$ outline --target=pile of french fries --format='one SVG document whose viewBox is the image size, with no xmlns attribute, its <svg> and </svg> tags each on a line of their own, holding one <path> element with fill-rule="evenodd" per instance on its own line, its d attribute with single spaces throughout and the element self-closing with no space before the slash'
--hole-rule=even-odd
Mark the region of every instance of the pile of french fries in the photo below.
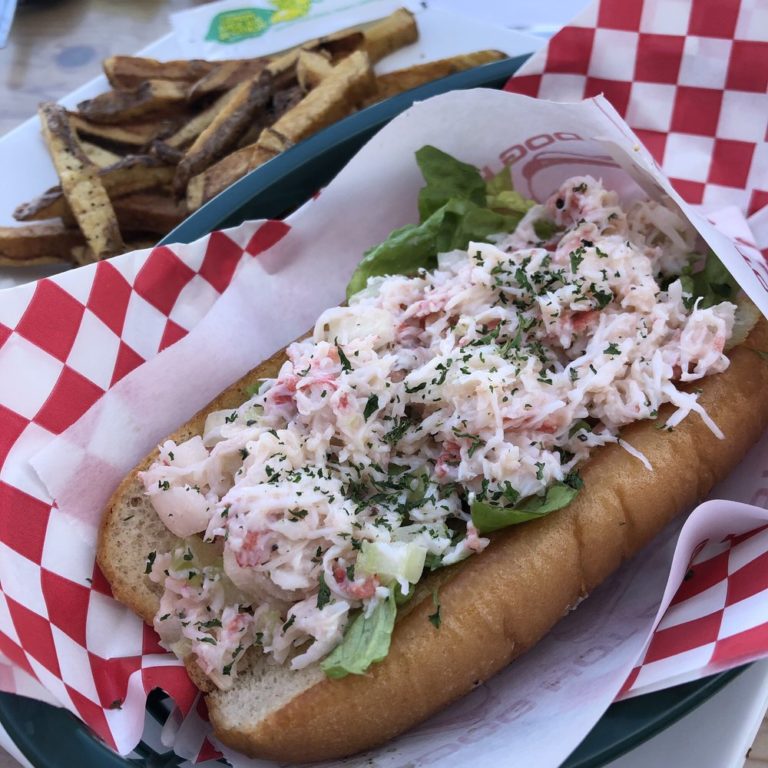
<svg viewBox="0 0 768 768">
<path fill-rule="evenodd" d="M 115 56 L 104 61 L 104 71 L 113 89 L 79 104 L 74 112 L 52 102 L 39 107 L 42 132 L 61 184 L 17 208 L 13 216 L 25 225 L 0 228 L 0 264 L 22 266 L 60 262 L 81 265 L 151 244 L 177 226 L 185 217 L 241 177 L 303 139 L 360 108 L 435 79 L 504 57 L 500 51 L 483 51 L 424 64 L 376 77 L 372 66 L 388 54 L 418 39 L 416 21 L 411 13 L 402 8 L 385 19 L 309 41 L 293 49 L 272 56 L 228 61 L 185 60 L 161 62 L 146 58 Z"/>
</svg>

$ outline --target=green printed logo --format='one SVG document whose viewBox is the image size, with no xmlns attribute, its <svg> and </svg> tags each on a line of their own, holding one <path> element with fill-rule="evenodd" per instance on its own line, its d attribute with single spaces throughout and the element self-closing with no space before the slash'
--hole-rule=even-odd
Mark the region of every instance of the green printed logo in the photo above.
<svg viewBox="0 0 768 768">
<path fill-rule="evenodd" d="M 307 15 L 310 9 L 312 0 L 273 0 L 274 9 L 260 8 L 253 7 L 227 11 L 217 14 L 213 19 L 205 39 L 227 44 L 239 42 L 246 39 L 260 36 L 276 23 L 285 22 Z"/>
</svg>

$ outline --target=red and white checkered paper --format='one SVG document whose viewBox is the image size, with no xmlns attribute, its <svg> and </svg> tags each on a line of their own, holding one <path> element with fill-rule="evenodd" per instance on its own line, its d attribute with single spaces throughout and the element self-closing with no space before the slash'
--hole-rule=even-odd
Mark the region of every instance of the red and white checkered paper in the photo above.
<svg viewBox="0 0 768 768">
<path fill-rule="evenodd" d="M 74 532 L 72 520 L 65 521 L 27 461 L 37 450 L 76 421 L 105 392 L 135 368 L 182 337 L 203 317 L 230 281 L 240 261 L 252 258 L 282 237 L 288 227 L 280 222 L 254 222 L 231 234 L 215 232 L 201 245 L 165 247 L 131 254 L 0 293 L 0 612 L 0 652 L 11 664 L 0 665 L 0 688 L 62 704 L 83 719 L 109 744 L 125 753 L 135 744 L 120 741 L 111 723 L 132 696 L 143 700 L 154 687 L 165 688 L 184 712 L 192 706 L 197 692 L 176 660 L 159 646 L 154 632 L 129 618 L 112 598 L 109 587 L 95 565 L 93 548 Z M 117 638 L 122 653 L 100 653 L 104 641 Z M 102 638 L 104 625 L 114 627 L 112 638 Z"/>
<path fill-rule="evenodd" d="M 546 49 L 534 55 L 506 85 L 506 90 L 557 101 L 573 101 L 603 93 L 647 148 L 683 198 L 691 204 L 702 204 L 708 211 L 734 204 L 749 217 L 768 205 L 768 4 L 763 0 L 601 0 L 588 6 L 578 17 L 551 39 Z M 758 245 L 768 256 L 768 231 L 760 227 Z"/>
<path fill-rule="evenodd" d="M 629 125 L 688 204 L 701 205 L 714 223 L 743 245 L 757 245 L 768 260 L 768 6 L 763 0 L 600 0 L 591 4 L 549 42 L 547 48 L 533 56 L 507 84 L 504 90 L 557 101 L 575 101 L 602 93 Z M 768 558 L 759 547 L 768 542 L 759 528 L 752 541 L 750 532 L 708 546 L 693 559 L 687 580 L 683 582 L 640 662 L 628 679 L 620 696 L 636 695 L 731 667 L 735 660 L 759 658 L 768 648 L 768 625 L 755 622 L 768 598 Z M 768 491 L 758 490 L 754 503 L 765 505 Z M 755 221 L 754 233 L 749 232 L 740 213 Z M 744 552 L 759 553 L 754 560 L 743 561 Z M 741 619 L 733 621 L 734 604 Z"/>
<path fill-rule="evenodd" d="M 557 101 L 574 101 L 602 93 L 629 125 L 686 202 L 703 207 L 712 222 L 744 245 L 756 244 L 768 261 L 768 4 L 760 0 L 600 0 L 590 5 L 550 41 L 546 49 L 533 56 L 507 84 L 504 90 Z M 640 662 L 627 681 L 621 696 L 635 695 L 700 677 L 732 665 L 735 659 L 752 659 L 762 655 L 760 648 L 768 648 L 768 625 L 754 622 L 768 598 L 768 558 L 760 547 L 768 542 L 759 528 L 752 541 L 750 532 L 709 545 L 693 559 L 688 579 L 682 584 Z M 764 506 L 768 493 L 761 490 L 755 502 Z M 757 553 L 754 560 L 744 561 L 742 552 Z M 741 212 L 753 225 L 753 233 L 745 227 Z"/>
<path fill-rule="evenodd" d="M 288 228 L 276 222 L 256 222 L 229 233 L 214 233 L 201 245 L 164 248 L 129 255 L 0 294 L 0 652 L 10 663 L 0 668 L 0 688 L 53 699 L 77 713 L 111 746 L 125 752 L 134 745 L 123 716 L 154 687 L 161 686 L 174 697 L 183 715 L 191 711 L 197 694 L 177 661 L 159 647 L 153 633 L 115 604 L 93 561 L 93 551 L 61 516 L 27 460 L 75 421 L 126 374 L 191 331 L 230 282 L 237 266 L 278 242 Z M 712 207 L 729 202 L 752 214 L 767 201 L 766 160 L 765 47 L 768 41 L 765 5 L 750 3 L 603 0 L 551 40 L 547 56 L 535 58 L 508 89 L 573 100 L 602 89 L 635 129 L 686 199 Z M 768 590 L 762 567 L 768 545 L 764 531 L 757 525 L 717 537 L 693 559 L 691 570 L 622 693 L 651 689 L 670 680 L 669 665 L 677 672 L 686 664 L 690 678 L 768 653 L 763 621 L 768 615 L 752 609 L 765 604 Z M 756 478 L 768 475 L 768 452 L 752 452 Z M 732 24 L 709 28 L 708 17 L 727 7 Z M 673 78 L 660 51 L 682 51 Z M 767 507 L 768 492 L 757 483 L 751 502 Z M 696 75 L 685 61 L 693 49 L 704 62 Z M 740 127 L 741 118 L 762 103 L 756 119 Z M 95 628 L 115 627 L 108 642 Z M 675 92 L 670 106 L 654 97 Z M 200 758 L 215 754 L 206 743 Z M 114 654 L 116 638 L 122 653 Z"/>
</svg>

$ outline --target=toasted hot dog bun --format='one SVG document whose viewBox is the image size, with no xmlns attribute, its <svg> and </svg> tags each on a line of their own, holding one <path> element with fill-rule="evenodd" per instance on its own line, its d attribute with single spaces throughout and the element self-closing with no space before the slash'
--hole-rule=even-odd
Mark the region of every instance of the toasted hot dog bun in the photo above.
<svg viewBox="0 0 768 768">
<path fill-rule="evenodd" d="M 316 665 L 297 672 L 269 663 L 252 648 L 231 691 L 214 689 L 192 658 L 185 660 L 193 680 L 204 691 L 216 735 L 225 743 L 249 755 L 296 763 L 341 757 L 375 746 L 410 728 L 486 680 L 534 645 L 565 613 L 643 547 L 676 515 L 691 508 L 734 468 L 768 424 L 768 362 L 755 352 L 768 349 L 768 322 L 762 317 L 744 343 L 732 350 L 729 370 L 696 383 L 703 389 L 700 401 L 726 437 L 717 438 L 694 413 L 672 431 L 657 429 L 653 422 L 638 422 L 624 429 L 621 436 L 646 456 L 653 467 L 652 473 L 616 444 L 599 448 L 582 468 L 584 489 L 568 507 L 534 522 L 500 531 L 482 554 L 431 574 L 420 584 L 413 599 L 400 610 L 388 657 L 364 675 L 329 680 Z M 158 607 L 161 588 L 143 574 L 149 550 L 167 551 L 179 542 L 163 525 L 145 494 L 137 474 L 157 458 L 154 451 L 122 482 L 109 503 L 101 527 L 97 560 L 118 599 L 151 623 Z M 207 412 L 236 407 L 248 397 L 244 389 L 260 378 L 275 376 L 285 357 L 280 352 L 238 381 L 170 437 L 178 442 L 202 433 Z M 433 589 L 439 589 L 442 624 L 437 630 L 427 618 L 434 612 Z"/>
</svg>

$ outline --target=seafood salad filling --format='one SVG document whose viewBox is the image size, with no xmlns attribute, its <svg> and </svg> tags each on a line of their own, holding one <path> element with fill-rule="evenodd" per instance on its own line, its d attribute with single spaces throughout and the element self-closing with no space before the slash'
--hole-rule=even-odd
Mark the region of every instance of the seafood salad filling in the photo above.
<svg viewBox="0 0 768 768">
<path fill-rule="evenodd" d="M 650 201 L 623 210 L 616 195 L 590 176 L 569 179 L 544 204 L 531 206 L 513 232 L 439 256 L 436 270 L 374 278 L 345 305 L 322 314 L 310 338 L 291 344 L 277 377 L 264 380 L 241 407 L 208 415 L 203 436 L 161 445 L 158 460 L 140 476 L 155 510 L 171 532 L 185 541 L 172 552 L 150 552 L 146 573 L 164 589 L 154 624 L 165 644 L 181 656 L 194 653 L 201 668 L 222 688 L 230 687 L 239 661 L 251 646 L 296 670 L 318 661 L 331 677 L 362 671 L 386 654 L 397 608 L 425 572 L 480 554 L 489 544 L 489 531 L 543 515 L 568 503 L 582 486 L 577 469 L 595 447 L 618 442 L 650 469 L 646 457 L 619 437 L 622 426 L 641 419 L 657 419 L 662 404 L 674 406 L 663 426 L 670 430 L 693 412 L 719 435 L 693 389 L 678 386 L 727 369 L 724 350 L 733 330 L 735 305 L 726 301 L 706 306 L 691 293 L 689 274 L 697 235 L 677 213 Z M 432 621 L 439 628 L 439 603 Z"/>
</svg>

